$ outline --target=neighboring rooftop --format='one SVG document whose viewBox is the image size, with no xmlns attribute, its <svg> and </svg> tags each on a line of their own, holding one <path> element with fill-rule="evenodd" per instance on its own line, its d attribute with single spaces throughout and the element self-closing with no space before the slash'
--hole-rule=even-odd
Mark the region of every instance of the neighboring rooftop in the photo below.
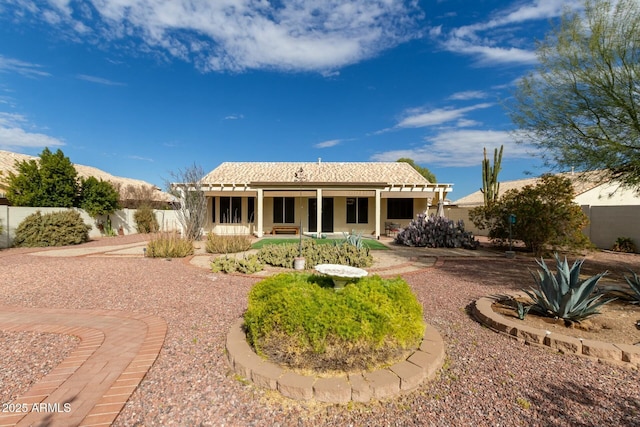
<svg viewBox="0 0 640 427">
<path fill-rule="evenodd" d="M 300 181 L 296 179 L 296 174 L 301 168 L 304 172 L 304 181 L 310 183 L 316 183 L 320 182 L 341 184 L 348 183 L 381 183 L 397 185 L 426 185 L 431 183 L 426 179 L 409 164 L 402 162 L 319 162 L 225 162 L 206 175 L 203 181 L 206 184 L 232 184 L 241 185 L 253 183 L 295 183 Z"/>
<path fill-rule="evenodd" d="M 604 183 L 611 182 L 605 171 L 594 171 L 590 172 L 585 172 L 575 173 L 569 172 L 556 174 L 570 179 L 574 188 L 575 196 L 582 194 Z M 528 185 L 536 185 L 540 179 L 540 177 L 531 178 L 509 181 L 500 181 L 499 196 L 510 190 L 519 190 Z M 452 202 L 452 204 L 461 207 L 472 207 L 484 205 L 484 196 L 480 190 Z"/>
</svg>

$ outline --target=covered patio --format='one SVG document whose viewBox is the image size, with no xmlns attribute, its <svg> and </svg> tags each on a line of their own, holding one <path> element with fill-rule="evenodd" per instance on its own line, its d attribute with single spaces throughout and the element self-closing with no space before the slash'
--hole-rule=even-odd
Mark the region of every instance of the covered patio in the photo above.
<svg viewBox="0 0 640 427">
<path fill-rule="evenodd" d="M 378 238 L 389 231 L 385 224 L 392 222 L 400 227 L 405 226 L 420 213 L 435 214 L 438 206 L 452 190 L 452 185 L 430 183 L 408 164 L 395 162 L 343 163 L 317 161 L 310 163 L 293 162 L 255 163 L 223 163 L 204 178 L 202 188 L 208 200 L 207 231 L 222 235 L 250 234 L 260 237 L 269 234 L 321 234 L 355 232 Z"/>
</svg>

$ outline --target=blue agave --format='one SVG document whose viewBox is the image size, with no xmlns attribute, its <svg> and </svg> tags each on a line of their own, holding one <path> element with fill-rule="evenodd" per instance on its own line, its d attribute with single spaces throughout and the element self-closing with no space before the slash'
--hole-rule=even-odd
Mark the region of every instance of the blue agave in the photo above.
<svg viewBox="0 0 640 427">
<path fill-rule="evenodd" d="M 625 275 L 624 277 L 630 287 L 634 293 L 635 295 L 636 301 L 634 302 L 640 302 L 640 277 L 635 272 L 631 271 L 632 275 L 633 276 L 629 277 Z"/>
<path fill-rule="evenodd" d="M 562 262 L 556 252 L 555 256 L 557 267 L 557 271 L 555 275 L 550 271 L 543 259 L 536 261 L 542 269 L 537 271 L 538 275 L 533 274 L 537 287 L 525 291 L 533 301 L 531 310 L 540 314 L 563 319 L 567 321 L 578 322 L 588 317 L 598 314 L 597 308 L 615 299 L 615 298 L 602 300 L 602 294 L 591 296 L 598 282 L 607 272 L 590 277 L 584 280 L 580 280 L 580 270 L 584 260 L 577 260 L 570 269 L 566 257 Z"/>
</svg>

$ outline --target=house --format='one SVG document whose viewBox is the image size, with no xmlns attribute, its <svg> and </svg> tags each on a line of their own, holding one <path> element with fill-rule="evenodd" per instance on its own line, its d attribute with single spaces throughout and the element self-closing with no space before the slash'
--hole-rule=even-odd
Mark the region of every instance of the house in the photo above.
<svg viewBox="0 0 640 427">
<path fill-rule="evenodd" d="M 574 190 L 574 202 L 580 206 L 589 220 L 589 224 L 582 232 L 599 248 L 610 249 L 616 240 L 621 237 L 631 238 L 640 247 L 640 193 L 632 188 L 624 187 L 614 180 L 604 171 L 592 171 L 579 173 L 564 173 L 558 174 L 571 180 Z M 469 230 L 478 235 L 486 235 L 487 231 L 476 229 L 469 220 L 469 210 L 473 208 L 484 204 L 484 198 L 481 190 L 452 202 L 452 207 L 447 209 L 446 216 L 451 219 L 457 220 L 462 219 Z M 539 178 L 530 178 L 518 180 L 500 182 L 499 194 L 503 195 L 508 190 L 519 190 L 528 185 L 536 185 Z"/>
<path fill-rule="evenodd" d="M 605 171 L 593 171 L 577 173 L 570 172 L 557 174 L 568 179 L 572 182 L 575 196 L 574 199 L 575 203 L 581 206 L 603 206 L 640 205 L 640 195 L 635 190 L 623 187 L 614 180 L 610 179 Z M 535 186 L 540 178 L 529 178 L 517 180 L 500 182 L 499 195 L 503 195 L 510 190 L 520 190 L 526 186 Z M 484 205 L 484 196 L 480 190 L 452 202 L 452 205 L 462 208 L 471 208 Z"/>
<path fill-rule="evenodd" d="M 355 231 L 378 238 L 385 232 L 385 224 L 392 222 L 401 227 L 445 198 L 452 189 L 452 185 L 430 183 L 409 164 L 401 162 L 322 162 L 319 158 L 318 162 L 225 162 L 206 175 L 202 182 L 202 189 L 207 198 L 207 222 L 204 230 L 220 234 L 253 234 L 260 237 L 266 234 L 290 233 L 323 234 Z"/>
</svg>

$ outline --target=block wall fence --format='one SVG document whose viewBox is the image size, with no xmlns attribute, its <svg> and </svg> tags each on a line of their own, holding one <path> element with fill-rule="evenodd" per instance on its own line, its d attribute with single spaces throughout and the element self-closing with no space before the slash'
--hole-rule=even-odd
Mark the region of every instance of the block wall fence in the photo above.
<svg viewBox="0 0 640 427">
<path fill-rule="evenodd" d="M 23 220 L 30 215 L 38 211 L 44 214 L 57 211 L 72 210 L 79 212 L 85 223 L 92 227 L 89 232 L 90 238 L 100 237 L 102 234 L 98 227 L 98 221 L 106 222 L 106 216 L 101 216 L 96 219 L 89 216 L 84 210 L 76 208 L 68 208 L 19 207 L 0 205 L 0 224 L 2 227 L 2 233 L 0 233 L 0 248 L 6 248 L 11 247 L 16 229 Z M 134 219 L 135 209 L 121 209 L 110 215 L 113 230 L 117 232 L 121 229 L 125 235 L 133 234 L 137 233 Z M 180 230 L 181 228 L 175 212 L 171 210 L 154 210 L 155 215 L 162 231 Z"/>
</svg>

